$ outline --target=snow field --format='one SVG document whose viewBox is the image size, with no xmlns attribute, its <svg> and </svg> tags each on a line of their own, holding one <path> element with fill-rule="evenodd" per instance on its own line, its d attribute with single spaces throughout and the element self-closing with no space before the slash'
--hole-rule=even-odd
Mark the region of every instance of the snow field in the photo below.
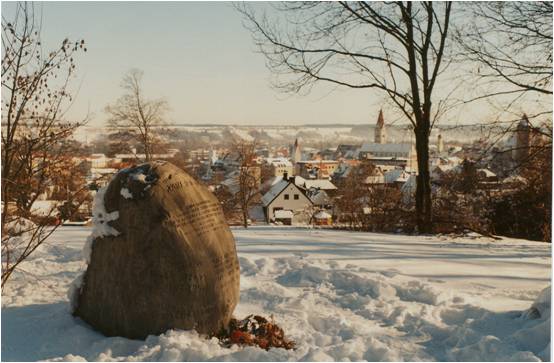
<svg viewBox="0 0 554 363">
<path fill-rule="evenodd" d="M 191 331 L 171 330 L 159 336 L 150 336 L 145 341 L 103 336 L 78 319 L 72 318 L 66 294 L 70 284 L 87 265 L 80 253 L 91 228 L 63 226 L 22 268 L 2 295 L 2 360 L 126 360 L 173 361 L 208 360 L 231 361 L 289 360 L 308 361 L 406 361 L 434 360 L 463 361 L 537 361 L 550 359 L 550 291 L 540 292 L 551 283 L 551 252 L 549 244 L 509 239 L 498 241 L 482 238 L 465 238 L 408 236 L 278 227 L 235 228 L 233 232 L 236 238 L 241 270 L 241 299 L 234 316 L 241 318 L 249 314 L 272 315 L 288 336 L 297 342 L 297 350 L 273 349 L 267 352 L 259 348 L 221 347 L 215 339 L 208 340 Z"/>
</svg>

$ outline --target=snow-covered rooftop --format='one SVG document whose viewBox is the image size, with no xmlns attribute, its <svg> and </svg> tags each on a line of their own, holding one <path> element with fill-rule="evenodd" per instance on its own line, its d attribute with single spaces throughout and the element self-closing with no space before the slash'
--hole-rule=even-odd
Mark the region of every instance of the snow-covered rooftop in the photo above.
<svg viewBox="0 0 554 363">
<path fill-rule="evenodd" d="M 390 153 L 409 153 L 412 149 L 412 145 L 408 143 L 386 143 L 382 144 L 378 143 L 364 143 L 360 149 L 360 152 L 376 153 L 377 152 L 381 153 L 385 152 Z"/>
<path fill-rule="evenodd" d="M 308 189 L 315 188 L 323 190 L 336 190 L 337 188 L 330 180 L 326 179 L 306 179 L 300 176 L 295 176 L 294 179 L 296 185 L 304 189 Z"/>
<path fill-rule="evenodd" d="M 477 169 L 477 172 L 482 174 L 484 176 L 488 178 L 491 177 L 496 177 L 496 174 L 489 170 L 490 169 Z"/>
<path fill-rule="evenodd" d="M 395 169 L 390 171 L 389 171 L 384 174 L 384 182 L 387 183 L 405 183 L 408 179 L 410 176 L 410 174 L 403 170 L 399 169 Z"/>
<path fill-rule="evenodd" d="M 302 160 L 300 161 L 296 161 L 297 164 L 336 164 L 340 163 L 336 160 Z"/>
<path fill-rule="evenodd" d="M 322 210 L 318 212 L 314 215 L 314 218 L 319 219 L 327 219 L 333 217 L 327 212 Z"/>
<path fill-rule="evenodd" d="M 262 196 L 261 200 L 263 205 L 266 206 L 278 195 L 282 192 L 282 190 L 286 188 L 290 182 L 287 180 L 281 179 L 281 180 L 274 184 L 267 193 Z"/>
</svg>

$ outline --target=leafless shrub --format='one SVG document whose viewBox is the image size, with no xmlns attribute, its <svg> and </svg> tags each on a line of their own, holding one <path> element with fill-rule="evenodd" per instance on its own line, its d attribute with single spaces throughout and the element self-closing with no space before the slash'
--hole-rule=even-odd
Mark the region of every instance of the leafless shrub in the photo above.
<svg viewBox="0 0 554 363">
<path fill-rule="evenodd" d="M 66 155 L 71 145 L 69 140 L 73 133 L 84 121 L 71 123 L 62 121 L 68 105 L 72 100 L 68 87 L 75 70 L 75 57 L 79 51 L 86 51 L 84 39 L 72 42 L 65 38 L 57 49 L 45 53 L 41 46 L 40 27 L 33 3 L 17 3 L 14 20 L 2 19 L 2 172 L 2 218 L 2 268 L 1 283 L 3 288 L 15 269 L 36 250 L 53 231 L 60 216 L 57 206 L 53 205 L 39 216 L 32 207 L 36 200 L 51 187 L 62 182 L 63 174 L 72 175 L 78 166 Z M 66 188 L 65 203 L 82 203 L 82 191 Z"/>
</svg>

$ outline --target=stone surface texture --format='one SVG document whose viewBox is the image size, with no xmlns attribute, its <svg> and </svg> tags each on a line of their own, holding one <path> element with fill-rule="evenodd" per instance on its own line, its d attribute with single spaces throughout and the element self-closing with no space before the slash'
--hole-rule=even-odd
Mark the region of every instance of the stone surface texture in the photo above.
<svg viewBox="0 0 554 363">
<path fill-rule="evenodd" d="M 225 220 L 218 200 L 208 189 L 179 168 L 168 162 L 151 162 L 120 171 L 108 185 L 104 198 L 104 204 L 107 212 L 119 211 L 119 218 L 108 223 L 120 233 L 116 236 L 97 237 L 93 242 L 91 257 L 78 298 L 75 314 L 105 335 L 142 339 L 149 335 L 161 334 L 169 329 L 195 329 L 199 332 L 207 334 L 215 333 L 228 324 L 239 298 L 239 267 L 234 238 Z"/>
</svg>

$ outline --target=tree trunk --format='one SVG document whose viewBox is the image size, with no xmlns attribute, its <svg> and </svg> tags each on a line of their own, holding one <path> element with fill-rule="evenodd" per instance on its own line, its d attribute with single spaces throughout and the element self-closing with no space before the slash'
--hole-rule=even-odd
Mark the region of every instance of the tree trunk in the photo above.
<svg viewBox="0 0 554 363">
<path fill-rule="evenodd" d="M 243 213 L 243 222 L 244 228 L 248 228 L 248 215 L 247 208 L 243 208 L 242 215 Z"/>
<path fill-rule="evenodd" d="M 416 192 L 416 209 L 417 229 L 419 233 L 430 233 L 432 230 L 432 215 L 431 192 L 430 174 L 429 167 L 429 131 L 427 127 L 422 127 L 415 130 L 416 140 L 416 146 L 418 170 Z"/>
<path fill-rule="evenodd" d="M 144 139 L 144 146 L 145 156 L 146 162 L 147 162 L 151 161 L 150 148 L 150 144 L 148 138 L 148 132 L 149 131 L 145 130 Z"/>
</svg>

